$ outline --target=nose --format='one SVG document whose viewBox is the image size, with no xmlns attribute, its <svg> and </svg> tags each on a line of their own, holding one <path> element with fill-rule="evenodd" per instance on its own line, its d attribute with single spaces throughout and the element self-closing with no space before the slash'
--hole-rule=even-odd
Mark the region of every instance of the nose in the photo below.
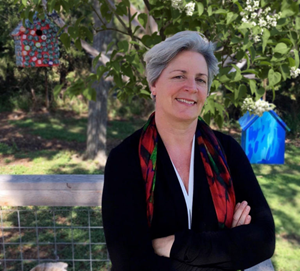
<svg viewBox="0 0 300 271">
<path fill-rule="evenodd" d="M 197 92 L 197 85 L 195 79 L 190 79 L 188 80 L 187 80 L 185 85 L 184 88 L 185 90 L 193 93 Z"/>
</svg>

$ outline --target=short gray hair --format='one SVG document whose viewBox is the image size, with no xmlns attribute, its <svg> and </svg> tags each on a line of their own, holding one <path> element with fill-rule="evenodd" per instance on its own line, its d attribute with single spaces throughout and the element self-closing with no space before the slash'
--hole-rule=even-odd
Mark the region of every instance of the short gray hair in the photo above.
<svg viewBox="0 0 300 271">
<path fill-rule="evenodd" d="M 166 67 L 171 60 L 176 57 L 179 52 L 184 51 L 192 51 L 200 53 L 205 59 L 207 64 L 208 70 L 208 91 L 209 93 L 214 76 L 217 75 L 219 70 L 218 65 L 218 61 L 214 54 L 215 46 L 216 45 L 206 39 L 201 33 L 194 31 L 183 31 L 179 32 L 156 45 L 152 48 L 145 54 L 144 59 L 146 63 L 146 75 L 149 86 L 152 86 L 159 77 L 162 72 Z"/>
</svg>

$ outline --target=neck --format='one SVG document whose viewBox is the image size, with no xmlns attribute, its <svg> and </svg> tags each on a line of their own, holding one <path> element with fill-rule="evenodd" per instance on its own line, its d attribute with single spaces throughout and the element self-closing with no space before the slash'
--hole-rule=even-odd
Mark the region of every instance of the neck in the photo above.
<svg viewBox="0 0 300 271">
<path fill-rule="evenodd" d="M 167 119 L 164 118 L 156 114 L 155 117 L 156 126 L 159 133 L 166 147 L 169 146 L 191 146 L 192 141 L 196 130 L 197 124 L 197 119 L 192 121 L 186 122 Z"/>
</svg>

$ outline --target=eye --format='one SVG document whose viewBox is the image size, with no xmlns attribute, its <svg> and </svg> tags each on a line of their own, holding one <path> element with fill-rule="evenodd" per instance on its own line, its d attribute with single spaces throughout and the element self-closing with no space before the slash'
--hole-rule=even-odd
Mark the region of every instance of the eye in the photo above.
<svg viewBox="0 0 300 271">
<path fill-rule="evenodd" d="M 200 78 L 196 78 L 196 80 L 197 82 L 206 84 L 206 81 L 204 79 Z"/>
<path fill-rule="evenodd" d="M 176 75 L 178 76 L 174 76 L 173 79 L 183 79 L 185 77 L 182 75 Z"/>
</svg>

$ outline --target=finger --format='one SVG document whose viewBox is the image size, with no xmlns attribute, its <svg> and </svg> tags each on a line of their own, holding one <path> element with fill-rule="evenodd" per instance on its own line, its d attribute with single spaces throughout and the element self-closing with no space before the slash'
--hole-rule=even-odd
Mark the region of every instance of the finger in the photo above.
<svg viewBox="0 0 300 271">
<path fill-rule="evenodd" d="M 240 205 L 240 203 L 238 202 L 235 207 L 234 213 L 235 212 L 236 212 L 238 208 Z"/>
<path fill-rule="evenodd" d="M 245 225 L 247 225 L 251 223 L 251 220 L 252 218 L 249 214 L 246 218 L 245 223 Z"/>
<path fill-rule="evenodd" d="M 251 209 L 250 206 L 246 206 L 241 215 L 238 222 L 237 221 L 237 226 L 244 225 L 247 217 L 249 214 Z"/>
<path fill-rule="evenodd" d="M 236 206 L 233 218 L 232 227 L 236 227 L 244 210 L 247 206 L 247 202 L 245 201 L 241 202 L 243 203 L 238 203 Z"/>
</svg>

